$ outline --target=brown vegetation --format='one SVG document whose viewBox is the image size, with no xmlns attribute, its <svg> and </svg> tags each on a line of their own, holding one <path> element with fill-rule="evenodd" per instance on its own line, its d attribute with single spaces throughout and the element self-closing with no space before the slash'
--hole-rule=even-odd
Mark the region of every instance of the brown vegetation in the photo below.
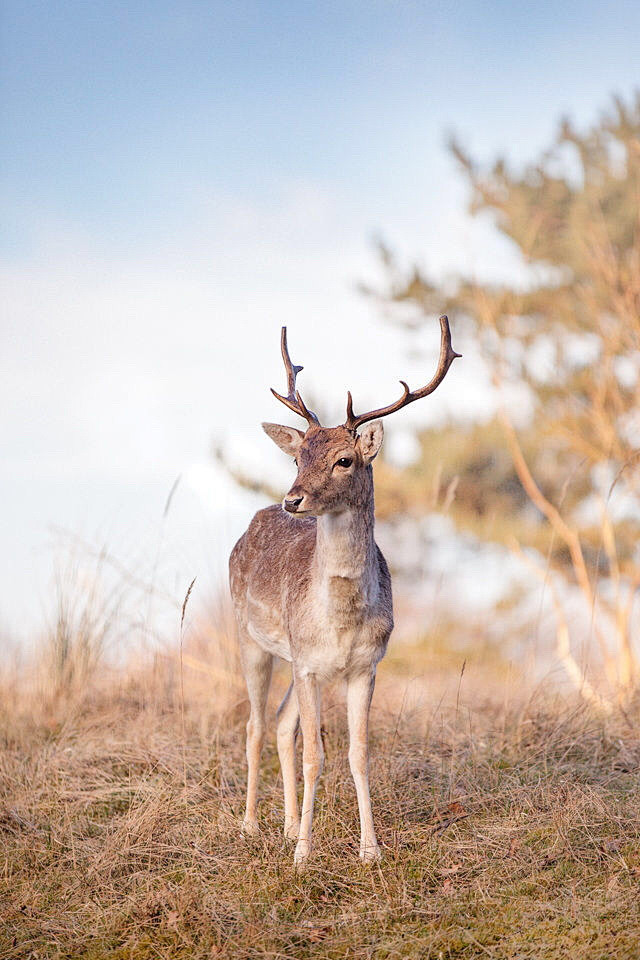
<svg viewBox="0 0 640 960">
<path fill-rule="evenodd" d="M 583 133 L 564 120 L 551 147 L 522 170 L 514 170 L 502 157 L 486 168 L 478 164 L 455 142 L 451 149 L 470 188 L 471 214 L 488 214 L 519 256 L 528 282 L 510 280 L 500 284 L 462 277 L 444 287 L 418 267 L 401 271 L 388 251 L 382 249 L 387 281 L 382 297 L 391 307 L 404 306 L 398 320 L 413 329 L 433 322 L 433 312 L 449 311 L 470 338 L 461 349 L 482 358 L 496 390 L 497 409 L 490 423 L 476 424 L 451 444 L 451 425 L 424 433 L 420 457 L 407 473 L 421 480 L 423 493 L 412 497 L 413 510 L 430 511 L 429 492 L 436 469 L 439 483 L 457 483 L 451 514 L 459 526 L 486 540 L 535 550 L 532 561 L 555 595 L 558 655 L 580 688 L 587 691 L 571 649 L 581 646 L 581 637 L 571 637 L 560 593 L 578 587 L 612 692 L 623 701 L 633 696 L 640 679 L 635 641 L 640 631 L 636 605 L 640 583 L 639 405 L 640 401 L 640 92 L 626 102 L 616 98 L 608 111 Z M 382 482 L 379 501 L 384 503 L 386 489 Z M 519 406 L 520 424 L 512 416 Z"/>
<path fill-rule="evenodd" d="M 282 789 L 274 741 L 268 743 L 262 763 L 259 839 L 249 840 L 240 834 L 245 775 L 244 730 L 247 708 L 231 642 L 209 630 L 210 644 L 186 634 L 181 663 L 179 635 L 172 654 L 137 657 L 138 665 L 41 674 L 27 668 L 3 678 L 0 726 L 1 956 L 5 958 L 283 958 L 509 957 L 636 958 L 640 936 L 640 798 L 637 787 L 640 752 L 633 711 L 602 716 L 583 704 L 526 685 L 513 669 L 485 665 L 473 650 L 452 669 L 424 645 L 392 648 L 388 665 L 383 664 L 372 712 L 372 793 L 384 858 L 381 865 L 366 869 L 357 861 L 358 812 L 346 757 L 344 713 L 339 691 L 330 692 L 323 709 L 327 763 L 322 781 L 313 861 L 304 876 L 293 873 L 290 848 L 282 838 Z M 275 680 L 274 702 L 287 680 L 283 671 Z"/>
</svg>

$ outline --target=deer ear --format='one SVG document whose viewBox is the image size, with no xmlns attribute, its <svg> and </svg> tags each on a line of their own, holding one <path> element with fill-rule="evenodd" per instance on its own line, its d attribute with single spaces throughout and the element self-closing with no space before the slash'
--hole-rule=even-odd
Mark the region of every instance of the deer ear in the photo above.
<svg viewBox="0 0 640 960">
<path fill-rule="evenodd" d="M 304 438 L 304 434 L 296 428 L 270 423 L 262 423 L 262 427 L 265 432 L 277 445 L 283 452 L 295 458 L 296 457 L 300 446 Z"/>
<path fill-rule="evenodd" d="M 383 425 L 381 420 L 377 420 L 364 425 L 358 438 L 361 453 L 366 464 L 369 464 L 376 456 L 381 446 L 383 438 Z"/>
</svg>

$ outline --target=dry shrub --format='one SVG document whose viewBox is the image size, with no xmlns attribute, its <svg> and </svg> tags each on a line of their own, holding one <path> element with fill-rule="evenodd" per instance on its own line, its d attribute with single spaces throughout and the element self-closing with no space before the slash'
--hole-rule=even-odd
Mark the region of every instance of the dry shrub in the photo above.
<svg viewBox="0 0 640 960">
<path fill-rule="evenodd" d="M 1 904 L 0 955 L 7 958 L 310 957 L 635 957 L 639 935 L 640 805 L 637 788 L 640 747 L 636 734 L 637 706 L 605 716 L 543 688 L 529 689 L 522 677 L 492 685 L 479 662 L 453 672 L 449 664 L 420 678 L 410 677 L 411 648 L 399 673 L 400 649 L 382 669 L 372 712 L 372 794 L 384 860 L 380 867 L 366 869 L 358 862 L 358 814 L 346 756 L 346 733 L 341 690 L 328 690 L 323 717 L 327 762 L 318 800 L 314 857 L 306 874 L 294 874 L 291 847 L 282 839 L 282 788 L 273 735 L 263 754 L 259 838 L 249 841 L 239 833 L 245 780 L 244 731 L 247 709 L 226 614 L 218 609 L 211 623 L 195 619 L 180 640 L 134 658 L 93 671 L 82 687 L 44 697 L 25 667 L 3 680 L 0 755 Z M 285 670 L 276 673 L 271 712 L 288 680 Z"/>
</svg>

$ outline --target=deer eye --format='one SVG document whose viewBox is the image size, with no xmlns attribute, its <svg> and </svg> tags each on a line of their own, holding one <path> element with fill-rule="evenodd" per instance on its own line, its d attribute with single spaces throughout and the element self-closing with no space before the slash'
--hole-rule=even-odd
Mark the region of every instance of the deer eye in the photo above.
<svg viewBox="0 0 640 960">
<path fill-rule="evenodd" d="M 350 467 L 353 461 L 352 458 L 347 457 L 343 457 L 338 460 L 335 465 L 341 467 L 346 468 Z"/>
</svg>

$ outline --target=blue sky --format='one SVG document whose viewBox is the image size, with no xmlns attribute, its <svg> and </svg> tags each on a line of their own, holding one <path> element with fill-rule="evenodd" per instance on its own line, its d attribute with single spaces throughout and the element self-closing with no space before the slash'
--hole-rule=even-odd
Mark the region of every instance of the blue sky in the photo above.
<svg viewBox="0 0 640 960">
<path fill-rule="evenodd" d="M 247 518 L 248 505 L 217 475 L 208 455 L 213 439 L 228 443 L 242 460 L 286 476 L 287 469 L 256 428 L 259 420 L 279 417 L 267 389 L 281 380 L 277 343 L 280 323 L 287 322 L 309 385 L 339 417 L 347 384 L 365 401 L 385 399 L 399 375 L 423 373 L 407 360 L 405 339 L 388 328 L 356 291 L 357 282 L 379 277 L 370 239 L 382 235 L 406 258 L 416 258 L 439 274 L 463 272 L 499 277 L 519 271 L 513 252 L 486 221 L 471 222 L 465 212 L 466 191 L 443 144 L 452 129 L 482 161 L 502 153 L 518 164 L 547 146 L 562 113 L 586 125 L 606 106 L 612 92 L 628 95 L 639 82 L 640 5 L 631 2 L 558 4 L 370 2 L 312 3 L 85 3 L 4 3 L 2 20 L 3 232 L 2 402 L 3 502 L 9 505 L 0 573 L 5 588 L 0 617 L 12 632 L 48 607 L 52 524 L 146 558 L 170 484 L 183 473 L 171 548 L 184 566 L 166 558 L 172 582 L 188 581 L 206 553 L 215 569 Z M 445 411 L 464 415 L 480 401 L 464 384 L 475 371 L 471 354 L 458 391 L 444 392 L 427 411 L 406 413 L 405 426 Z M 426 331 L 420 345 L 432 355 L 438 340 Z"/>
<path fill-rule="evenodd" d="M 501 148 L 520 159 L 548 137 L 558 113 L 568 111 L 585 121 L 614 89 L 625 93 L 636 78 L 640 12 L 637 3 L 486 3 L 348 2 L 335 3 L 4 3 L 4 77 L 6 186 L 17 248 L 28 250 L 36 212 L 69 218 L 106 242 L 145 244 L 182 226 L 193 215 L 193 185 L 206 183 L 209 190 L 276 202 L 283 183 L 296 178 L 324 183 L 348 202 L 368 204 L 370 226 L 384 230 L 384 211 L 429 194 L 431 175 L 444 173 L 443 135 L 453 127 L 483 156 Z"/>
</svg>

